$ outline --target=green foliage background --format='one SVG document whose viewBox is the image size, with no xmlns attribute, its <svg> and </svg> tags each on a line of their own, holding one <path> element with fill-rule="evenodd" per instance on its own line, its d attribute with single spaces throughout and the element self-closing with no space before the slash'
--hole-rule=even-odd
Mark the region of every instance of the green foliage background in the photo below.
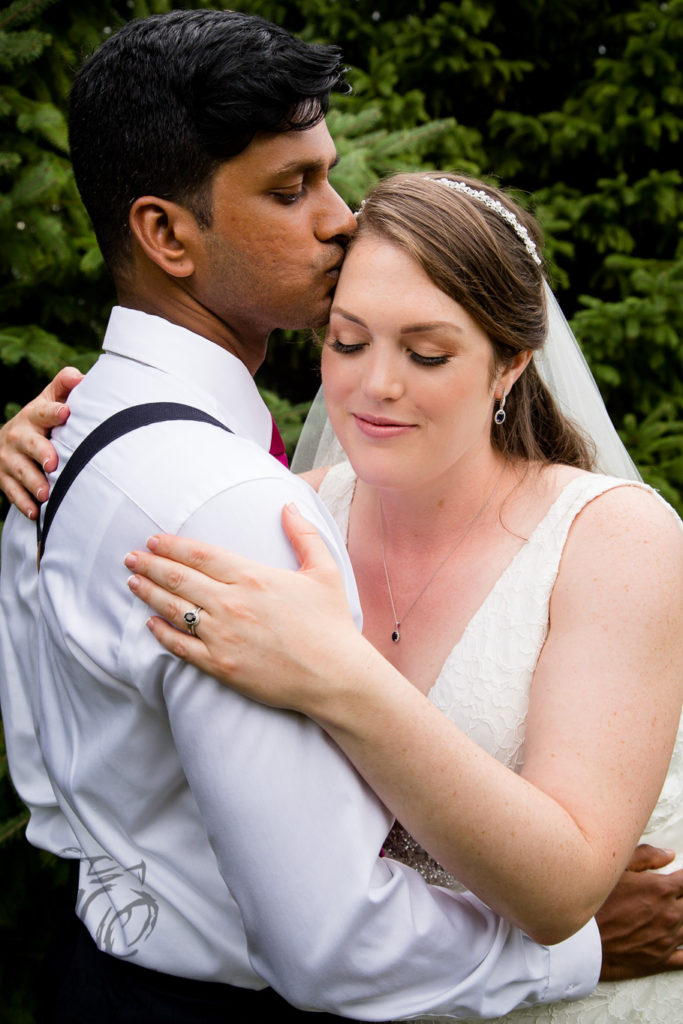
<svg viewBox="0 0 683 1024">
<path fill-rule="evenodd" d="M 583 346 L 613 418 L 644 477 L 683 510 L 683 268 L 680 139 L 683 123 L 683 0 L 409 0 L 232 0 L 222 3 L 174 3 L 169 0 L 15 0 L 0 11 L 0 414 L 9 415 L 68 361 L 86 369 L 94 359 L 114 295 L 74 185 L 69 163 L 64 112 L 72 71 L 104 37 L 128 19 L 181 7 L 231 7 L 261 14 L 309 40 L 339 41 L 350 66 L 353 95 L 337 100 L 328 121 L 342 157 L 334 183 L 350 204 L 357 205 L 370 183 L 391 170 L 430 167 L 460 169 L 514 187 L 519 200 L 532 206 L 544 227 L 553 286 Z M 44 941 L 42 931 L 63 888 L 65 873 L 52 859 L 29 848 L 22 837 L 26 816 L 9 783 L 4 747 L 0 750 L 0 1022 L 31 1024 L 37 963 Z M 317 381 L 316 356 L 308 337 L 284 333 L 276 337 L 258 379 L 292 449 Z"/>
</svg>

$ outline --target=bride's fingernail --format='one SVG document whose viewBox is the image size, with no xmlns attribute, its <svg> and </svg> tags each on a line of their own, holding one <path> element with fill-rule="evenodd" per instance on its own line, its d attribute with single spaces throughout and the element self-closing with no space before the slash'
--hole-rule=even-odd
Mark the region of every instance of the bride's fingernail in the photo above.
<svg viewBox="0 0 683 1024">
<path fill-rule="evenodd" d="M 128 578 L 127 583 L 128 587 L 133 591 L 138 591 L 140 583 L 139 577 L 135 576 L 136 575 L 132 575 Z"/>
<path fill-rule="evenodd" d="M 157 536 L 152 536 L 146 539 L 146 545 L 149 549 L 153 551 L 157 549 L 159 545 L 159 540 Z"/>
<path fill-rule="evenodd" d="M 124 564 L 129 568 L 133 569 L 136 565 L 138 560 L 137 555 L 132 552 L 128 552 L 124 558 Z"/>
<path fill-rule="evenodd" d="M 298 507 L 293 503 L 288 503 L 286 506 L 288 511 L 293 515 L 300 515 Z"/>
</svg>

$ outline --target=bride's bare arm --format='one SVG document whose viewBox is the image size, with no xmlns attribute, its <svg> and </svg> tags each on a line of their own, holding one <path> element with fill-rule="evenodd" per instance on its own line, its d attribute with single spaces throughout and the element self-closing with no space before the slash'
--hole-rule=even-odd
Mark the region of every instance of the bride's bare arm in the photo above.
<svg viewBox="0 0 683 1024">
<path fill-rule="evenodd" d="M 72 389 L 79 383 L 83 375 L 75 367 L 64 367 L 43 391 L 0 429 L 0 488 L 8 498 L 23 514 L 32 520 L 38 513 L 38 503 L 45 501 L 49 493 L 49 486 L 45 473 L 54 470 L 57 465 L 57 455 L 49 439 L 50 429 L 65 422 L 69 414 L 68 408 L 64 403 Z"/>
<path fill-rule="evenodd" d="M 151 545 L 184 565 L 138 552 L 126 562 L 135 571 L 132 589 L 169 621 L 181 626 L 183 612 L 198 604 L 203 607 L 198 639 L 154 618 L 153 632 L 168 649 L 258 700 L 300 710 L 317 720 L 338 742 L 378 794 L 427 850 L 497 911 L 541 942 L 556 942 L 582 925 L 599 908 L 627 865 L 665 777 L 681 706 L 681 534 L 672 516 L 647 493 L 631 488 L 610 492 L 588 506 L 574 524 L 551 605 L 551 629 L 532 686 L 522 775 L 513 774 L 457 729 L 355 631 L 324 544 L 289 510 L 283 519 L 304 564 L 300 573 L 275 572 L 186 540 L 158 537 Z"/>
</svg>

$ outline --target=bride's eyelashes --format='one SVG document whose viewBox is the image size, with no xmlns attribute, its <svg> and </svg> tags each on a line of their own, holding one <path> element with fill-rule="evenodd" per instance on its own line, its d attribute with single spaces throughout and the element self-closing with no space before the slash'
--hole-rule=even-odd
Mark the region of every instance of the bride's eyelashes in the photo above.
<svg viewBox="0 0 683 1024">
<path fill-rule="evenodd" d="M 326 344 L 334 351 L 340 354 L 348 355 L 359 351 L 363 348 L 365 343 L 361 343 L 347 344 L 343 343 L 338 339 L 327 336 L 326 340 Z"/>
<path fill-rule="evenodd" d="M 440 366 L 449 362 L 451 357 L 447 355 L 431 356 L 425 356 L 415 351 L 411 351 L 410 356 L 413 361 L 422 366 Z"/>
<path fill-rule="evenodd" d="M 407 350 L 411 360 L 421 366 L 428 367 L 445 365 L 450 359 L 451 355 L 426 356 L 414 350 Z M 354 343 L 343 343 L 338 338 L 326 337 L 326 343 L 333 351 L 343 355 L 351 355 L 360 351 L 365 347 L 366 343 L 362 342 Z"/>
</svg>

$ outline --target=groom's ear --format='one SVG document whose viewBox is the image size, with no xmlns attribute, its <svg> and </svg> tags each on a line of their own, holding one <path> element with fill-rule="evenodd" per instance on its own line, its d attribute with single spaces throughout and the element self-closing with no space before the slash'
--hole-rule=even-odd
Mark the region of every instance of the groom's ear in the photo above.
<svg viewBox="0 0 683 1024">
<path fill-rule="evenodd" d="M 198 240 L 200 229 L 194 216 L 187 208 L 177 203 L 152 196 L 143 196 L 135 200 L 129 213 L 129 224 L 134 240 L 146 256 L 172 277 L 188 277 L 195 272 L 195 246 Z"/>
</svg>

